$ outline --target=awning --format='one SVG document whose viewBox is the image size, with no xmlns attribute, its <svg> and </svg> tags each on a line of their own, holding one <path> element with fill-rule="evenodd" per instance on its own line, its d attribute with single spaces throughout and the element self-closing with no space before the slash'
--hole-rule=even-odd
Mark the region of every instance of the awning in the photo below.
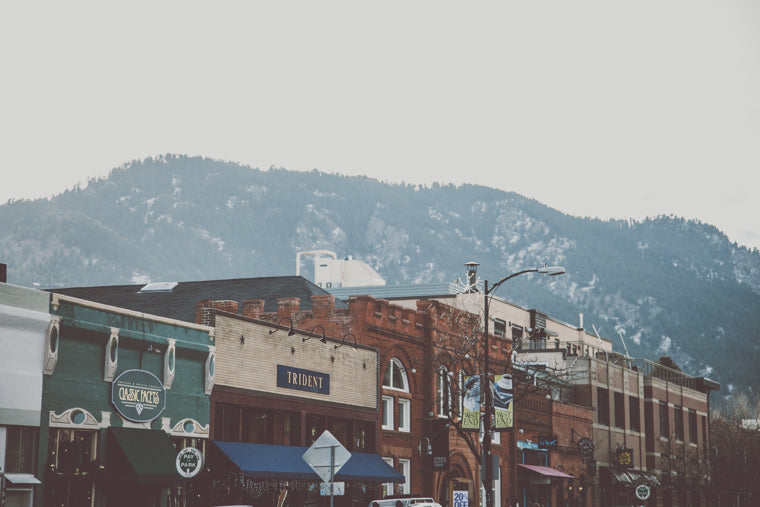
<svg viewBox="0 0 760 507">
<path fill-rule="evenodd" d="M 565 473 L 558 470 L 554 468 L 542 466 L 521 464 L 517 464 L 520 467 L 547 477 L 568 478 L 574 478 L 574 476 Z"/>
<path fill-rule="evenodd" d="M 609 471 L 612 477 L 620 483 L 627 486 L 634 486 L 640 484 L 646 484 L 655 487 L 660 487 L 661 483 L 656 476 L 645 471 L 629 470 L 620 471 L 609 468 Z"/>
<path fill-rule="evenodd" d="M 41 481 L 36 478 L 33 474 L 21 473 L 5 473 L 5 479 L 9 482 L 15 485 L 30 485 L 41 484 Z"/>
<path fill-rule="evenodd" d="M 213 441 L 214 445 L 237 467 L 248 477 L 259 480 L 269 479 L 298 480 L 321 482 L 320 478 L 302 458 L 308 447 Z M 354 482 L 405 482 L 404 476 L 396 471 L 375 454 L 352 452 L 350 458 L 335 477 L 337 481 Z"/>
<path fill-rule="evenodd" d="M 402 483 L 406 481 L 404 475 L 395 470 L 377 455 L 370 453 L 366 453 L 352 452 L 351 457 L 345 465 L 340 470 L 336 477 L 336 481 L 355 482 L 389 482 Z"/>
<path fill-rule="evenodd" d="M 110 441 L 111 445 L 107 451 L 108 457 L 108 467 L 112 469 L 111 477 L 115 477 L 119 480 L 133 480 L 142 484 L 169 484 L 178 482 L 182 480 L 176 468 L 176 460 L 178 452 L 165 432 L 160 430 L 148 430 L 129 428 L 120 428 L 112 427 L 109 432 L 111 436 Z"/>
</svg>

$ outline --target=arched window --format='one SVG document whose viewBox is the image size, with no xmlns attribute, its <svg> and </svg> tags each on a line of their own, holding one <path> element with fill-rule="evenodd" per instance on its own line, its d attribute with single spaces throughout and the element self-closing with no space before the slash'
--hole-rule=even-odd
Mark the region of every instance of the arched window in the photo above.
<svg viewBox="0 0 760 507">
<path fill-rule="evenodd" d="M 452 400 L 451 395 L 451 379 L 448 371 L 445 366 L 441 366 L 438 370 L 436 396 L 437 415 L 445 417 L 449 415 L 452 408 L 451 404 Z"/>
<path fill-rule="evenodd" d="M 383 382 L 383 387 L 399 390 L 405 392 L 409 392 L 409 386 L 406 372 L 401 362 L 397 358 L 392 358 L 389 363 L 385 371 Z"/>
<path fill-rule="evenodd" d="M 396 430 L 402 432 L 411 432 L 411 400 L 409 396 L 401 393 L 409 393 L 409 384 L 406 370 L 398 358 L 392 358 L 388 363 L 386 367 L 383 379 L 383 388 L 396 391 L 398 394 L 389 395 L 389 393 L 385 393 L 382 397 L 383 418 L 381 427 L 385 430 Z M 396 418 L 396 409 L 398 410 Z"/>
</svg>

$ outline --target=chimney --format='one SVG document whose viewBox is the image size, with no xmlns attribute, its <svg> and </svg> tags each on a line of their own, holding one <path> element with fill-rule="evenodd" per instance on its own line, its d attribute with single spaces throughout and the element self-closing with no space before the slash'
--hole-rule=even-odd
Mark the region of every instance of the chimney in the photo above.
<svg viewBox="0 0 760 507">
<path fill-rule="evenodd" d="M 583 314 L 584 313 L 579 313 L 579 329 L 584 329 Z"/>
<path fill-rule="evenodd" d="M 327 294 L 323 295 L 311 295 L 314 318 L 316 319 L 329 317 L 335 306 L 335 296 L 331 294 Z"/>
<path fill-rule="evenodd" d="M 300 309 L 300 298 L 296 297 L 290 297 L 288 298 L 278 298 L 277 301 L 278 308 L 277 309 L 277 316 L 278 320 L 284 318 L 292 318 L 292 315 Z"/>
<path fill-rule="evenodd" d="M 250 318 L 259 319 L 264 312 L 265 304 L 265 300 L 244 300 L 241 304 L 241 314 L 246 317 Z"/>
<path fill-rule="evenodd" d="M 0 263 L 0 283 L 7 283 L 7 265 L 3 263 Z"/>
</svg>

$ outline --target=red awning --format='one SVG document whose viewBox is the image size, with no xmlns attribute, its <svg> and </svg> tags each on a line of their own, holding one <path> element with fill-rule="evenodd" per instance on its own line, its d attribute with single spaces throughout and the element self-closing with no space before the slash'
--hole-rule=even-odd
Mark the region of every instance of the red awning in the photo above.
<svg viewBox="0 0 760 507">
<path fill-rule="evenodd" d="M 520 467 L 547 477 L 570 478 L 574 478 L 574 476 L 565 473 L 558 470 L 554 468 L 534 465 L 519 464 L 519 468 Z"/>
</svg>

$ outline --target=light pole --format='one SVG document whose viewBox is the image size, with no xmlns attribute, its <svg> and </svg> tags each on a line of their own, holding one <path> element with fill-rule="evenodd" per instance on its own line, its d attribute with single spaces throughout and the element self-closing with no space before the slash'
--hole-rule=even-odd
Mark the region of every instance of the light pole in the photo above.
<svg viewBox="0 0 760 507">
<path fill-rule="evenodd" d="M 493 472 L 491 458 L 491 445 L 492 441 L 491 432 L 491 418 L 494 411 L 493 398 L 490 382 L 489 312 L 490 297 L 506 281 L 517 276 L 528 273 L 538 273 L 556 276 L 565 273 L 564 268 L 555 266 L 545 266 L 541 268 L 532 268 L 513 273 L 501 279 L 489 288 L 488 281 L 484 281 L 483 297 L 484 311 L 484 343 L 485 347 L 484 368 L 481 379 L 481 387 L 485 392 L 485 414 L 483 418 L 484 433 L 482 451 L 484 463 L 484 476 L 483 482 L 486 495 L 486 507 L 493 507 Z M 466 264 L 470 279 L 474 280 L 478 264 L 471 262 Z"/>
</svg>

